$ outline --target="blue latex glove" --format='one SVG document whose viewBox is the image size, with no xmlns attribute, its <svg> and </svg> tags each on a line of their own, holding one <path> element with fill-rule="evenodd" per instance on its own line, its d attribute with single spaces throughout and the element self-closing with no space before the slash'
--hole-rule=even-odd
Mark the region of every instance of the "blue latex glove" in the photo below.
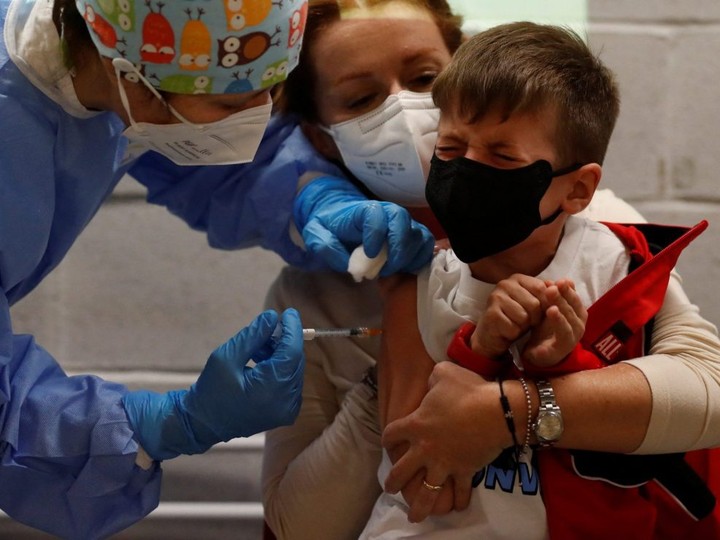
<svg viewBox="0 0 720 540">
<path fill-rule="evenodd" d="M 347 272 L 350 252 L 362 243 L 366 255 L 371 258 L 377 256 L 384 243 L 388 245 L 388 258 L 380 272 L 380 276 L 386 276 L 400 271 L 409 272 L 417 271 L 430 261 L 433 253 L 434 238 L 426 227 L 412 220 L 406 209 L 393 203 L 369 200 L 347 180 L 333 177 L 320 177 L 308 183 L 296 196 L 294 208 L 294 220 L 303 238 L 307 250 L 324 259 L 331 268 L 340 272 Z"/>
<path fill-rule="evenodd" d="M 181 454 L 202 453 L 218 442 L 251 435 L 277 426 L 292 424 L 300 410 L 304 365 L 302 327 L 297 310 L 289 309 L 282 314 L 280 333 L 272 336 L 278 322 L 277 312 L 270 310 L 263 312 L 248 326 L 212 353 L 198 379 L 189 390 L 175 390 L 163 394 L 147 391 L 128 392 L 123 401 L 128 417 L 143 449 L 155 460 L 169 459 Z M 257 363 L 253 368 L 245 365 L 251 358 Z"/>
</svg>

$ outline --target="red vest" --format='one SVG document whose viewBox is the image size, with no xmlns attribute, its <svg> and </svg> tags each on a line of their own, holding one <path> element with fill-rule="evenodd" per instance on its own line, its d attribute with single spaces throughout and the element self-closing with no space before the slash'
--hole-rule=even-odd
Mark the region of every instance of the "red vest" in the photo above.
<svg viewBox="0 0 720 540">
<path fill-rule="evenodd" d="M 715 497 L 720 496 L 720 450 L 706 450 L 674 455 L 647 456 L 569 451 L 556 448 L 536 451 L 543 499 L 547 513 L 551 540 L 623 540 L 720 539 L 720 505 L 715 505 Z M 632 262 L 629 274 L 589 307 L 584 337 L 570 356 L 550 369 L 526 368 L 528 376 L 558 375 L 588 369 L 602 368 L 618 361 L 644 355 L 645 329 L 663 303 L 670 274 L 682 250 L 708 227 L 703 220 L 693 228 L 676 227 L 642 224 L 631 226 L 605 223 L 630 249 Z M 500 370 L 499 362 L 459 353 L 461 335 L 467 336 L 469 329 L 465 328 L 448 348 L 448 357 L 486 376 Z"/>
<path fill-rule="evenodd" d="M 720 455 L 717 450 L 691 452 L 684 456 L 631 456 L 590 452 L 572 452 L 555 449 L 537 452 L 543 498 L 547 511 L 550 535 L 553 540 L 590 539 L 720 539 L 720 509 L 707 495 L 687 464 L 691 465 L 713 493 L 720 496 Z M 708 226 L 705 220 L 691 229 L 645 225 L 627 227 L 606 223 L 630 249 L 635 269 L 588 309 L 588 319 L 579 354 L 559 364 L 564 372 L 603 367 L 621 360 L 644 355 L 644 328 L 661 307 L 666 291 L 670 273 L 683 249 Z M 648 242 L 657 242 L 665 248 L 653 255 Z"/>
</svg>

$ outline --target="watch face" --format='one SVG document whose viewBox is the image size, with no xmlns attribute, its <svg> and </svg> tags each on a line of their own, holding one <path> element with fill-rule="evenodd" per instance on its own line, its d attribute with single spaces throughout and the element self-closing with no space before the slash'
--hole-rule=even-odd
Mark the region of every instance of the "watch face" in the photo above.
<svg viewBox="0 0 720 540">
<path fill-rule="evenodd" d="M 559 439 L 563 431 L 563 424 L 562 417 L 557 413 L 550 411 L 546 411 L 538 417 L 536 431 L 536 436 L 543 441 L 555 441 Z"/>
</svg>

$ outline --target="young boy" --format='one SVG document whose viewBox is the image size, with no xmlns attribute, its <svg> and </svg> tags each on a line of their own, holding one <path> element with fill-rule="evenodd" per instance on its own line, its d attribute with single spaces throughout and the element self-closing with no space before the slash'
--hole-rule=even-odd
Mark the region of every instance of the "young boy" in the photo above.
<svg viewBox="0 0 720 540">
<path fill-rule="evenodd" d="M 612 75 L 576 34 L 562 28 L 515 22 L 480 33 L 463 45 L 433 86 L 433 96 L 441 112 L 437 144 L 426 189 L 427 200 L 446 233 L 453 249 L 440 251 L 430 266 L 417 277 L 417 314 L 419 331 L 428 356 L 418 362 L 407 318 L 399 317 L 393 287 L 388 285 L 388 307 L 383 325 L 385 344 L 379 367 L 381 420 L 384 424 L 413 410 L 422 398 L 433 363 L 451 359 L 480 366 L 478 371 L 489 376 L 520 377 L 529 410 L 537 406 L 539 392 L 553 407 L 551 384 L 524 380 L 545 371 L 583 369 L 601 364 L 583 363 L 588 352 L 577 349 L 588 319 L 587 309 L 627 275 L 632 259 L 625 232 L 575 216 L 589 205 L 601 176 L 601 166 L 619 110 L 618 91 Z M 559 517 L 573 525 L 567 527 L 550 519 L 546 486 L 565 481 L 560 467 L 534 459 L 529 443 L 551 446 L 563 434 L 560 417 L 544 431 L 532 430 L 533 418 L 522 406 L 512 412 L 509 401 L 502 400 L 503 382 L 498 381 L 498 410 L 489 411 L 505 434 L 497 438 L 497 454 L 506 447 L 521 447 L 517 462 L 498 459 L 475 476 L 468 510 L 433 517 L 418 524 L 401 495 L 382 494 L 361 538 L 435 537 L 440 538 L 540 539 L 603 536 L 596 523 L 578 523 L 571 511 Z M 467 505 L 459 485 L 453 502 L 452 486 L 435 486 L 418 477 L 406 495 L 426 489 L 440 494 L 434 514 Z M 623 520 L 641 523 L 627 537 L 652 538 L 652 508 L 629 506 L 618 510 Z M 466 332 L 458 349 L 455 330 L 468 321 L 479 321 L 471 337 Z M 622 493 L 617 498 L 635 505 L 639 491 L 610 486 Z M 382 484 L 390 464 L 403 453 L 384 456 L 379 475 Z M 414 359 L 398 369 L 398 357 Z M 560 455 L 561 450 L 549 450 L 546 455 Z M 626 521 L 614 522 L 616 532 Z M 605 497 L 604 487 L 592 486 Z"/>
</svg>

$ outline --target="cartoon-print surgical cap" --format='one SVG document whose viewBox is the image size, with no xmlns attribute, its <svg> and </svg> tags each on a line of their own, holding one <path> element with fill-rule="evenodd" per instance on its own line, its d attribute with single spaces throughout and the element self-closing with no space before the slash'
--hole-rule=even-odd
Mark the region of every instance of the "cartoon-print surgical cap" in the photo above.
<svg viewBox="0 0 720 540">
<path fill-rule="evenodd" d="M 133 63 L 141 74 L 157 89 L 173 93 L 194 94 L 210 93 L 215 94 L 246 92 L 269 87 L 283 80 L 297 64 L 308 10 L 307 0 L 75 0 L 89 28 L 93 40 L 101 55 L 112 58 L 124 58 Z"/>
</svg>

